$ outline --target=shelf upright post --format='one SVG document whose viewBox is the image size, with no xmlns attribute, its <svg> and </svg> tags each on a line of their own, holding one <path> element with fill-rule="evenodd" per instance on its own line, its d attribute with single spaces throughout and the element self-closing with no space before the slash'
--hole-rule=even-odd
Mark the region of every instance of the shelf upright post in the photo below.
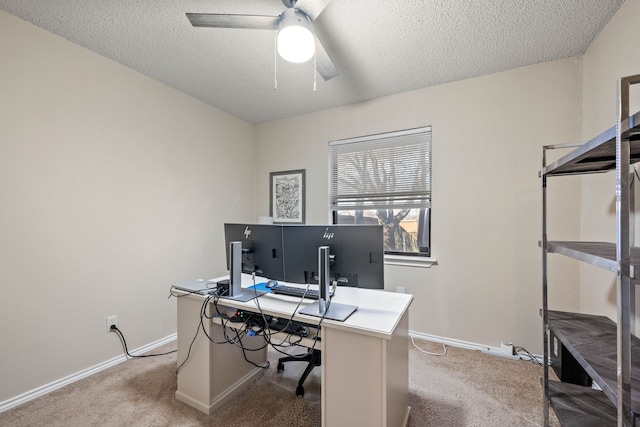
<svg viewBox="0 0 640 427">
<path fill-rule="evenodd" d="M 618 267 L 616 284 L 617 299 L 617 410 L 618 426 L 630 425 L 632 421 L 631 400 L 631 317 L 630 313 L 634 306 L 633 298 L 635 293 L 631 290 L 630 243 L 630 146 L 628 133 L 629 129 L 629 88 L 631 84 L 640 83 L 640 75 L 620 78 L 618 84 L 618 89 L 616 133 L 616 213 L 617 235 L 616 255 Z"/>
<path fill-rule="evenodd" d="M 539 174 L 541 179 L 542 201 L 542 237 L 541 244 L 542 266 L 542 298 L 543 342 L 543 403 L 544 425 L 545 427 L 549 426 L 549 368 L 548 320 L 547 275 L 547 223 L 546 219 L 547 215 L 547 178 L 544 172 L 546 165 L 546 151 L 548 147 L 542 146 L 542 168 Z"/>
</svg>

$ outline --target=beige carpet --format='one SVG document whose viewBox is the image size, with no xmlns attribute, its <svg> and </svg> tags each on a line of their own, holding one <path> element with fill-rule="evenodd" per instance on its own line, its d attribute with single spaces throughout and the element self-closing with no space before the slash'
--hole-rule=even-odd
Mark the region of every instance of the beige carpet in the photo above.
<svg viewBox="0 0 640 427">
<path fill-rule="evenodd" d="M 240 394 L 236 404 L 226 406 L 209 416 L 175 400 L 176 378 L 176 354 L 151 358 L 133 359 L 0 414 L 0 426 L 205 426 L 316 427 L 320 425 L 320 388 L 319 369 L 315 369 L 305 385 L 305 398 L 297 398 L 293 391 L 303 364 L 287 364 L 284 373 L 277 373 L 275 359 L 279 356 L 273 352 L 272 367 L 247 390 Z M 473 351 L 448 347 L 446 356 L 438 357 L 422 353 L 410 345 L 410 391 L 409 402 L 411 408 L 410 427 L 438 426 L 541 426 L 543 418 L 542 392 L 540 382 L 543 368 L 529 361 L 514 361 Z M 416 340 L 416 344 L 428 351 L 440 352 L 442 345 Z M 175 348 L 174 342 L 154 351 L 161 352 Z"/>
</svg>

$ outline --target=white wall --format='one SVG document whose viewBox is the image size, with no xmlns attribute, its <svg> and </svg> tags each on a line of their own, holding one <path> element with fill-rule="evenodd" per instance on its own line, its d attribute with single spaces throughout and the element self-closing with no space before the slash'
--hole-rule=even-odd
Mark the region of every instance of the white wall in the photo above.
<svg viewBox="0 0 640 427">
<path fill-rule="evenodd" d="M 638 52 L 637 43 L 640 38 L 640 27 L 636 19 L 640 16 L 640 0 L 626 0 L 620 9 L 597 38 L 590 46 L 584 57 L 584 119 L 582 127 L 582 136 L 586 141 L 616 124 L 617 81 L 621 77 L 640 74 L 640 56 Z M 604 175 L 587 176 L 583 179 L 582 192 L 582 240 L 595 240 L 615 242 L 616 238 L 615 217 L 615 173 L 611 172 Z M 584 264 L 581 274 L 581 308 L 583 312 L 604 315 L 616 319 L 616 278 L 612 274 Z M 640 89 L 637 85 L 632 88 L 632 113 L 640 111 Z M 636 187 L 640 187 L 640 182 L 636 181 Z M 640 232 L 640 227 L 636 225 L 636 230 Z M 636 194 L 636 201 L 640 199 Z"/>
<path fill-rule="evenodd" d="M 175 301 L 167 299 L 170 283 L 224 274 L 223 222 L 231 220 L 249 221 L 255 218 L 254 185 L 255 127 L 163 85 L 140 74 L 0 11 L 0 210 L 0 391 L 0 402 L 122 354 L 122 348 L 116 335 L 105 333 L 105 316 L 116 314 L 131 350 L 170 335 L 176 331 Z M 230 159 L 243 157 L 242 175 Z"/>
<path fill-rule="evenodd" d="M 581 59 L 570 58 L 478 78 L 410 92 L 258 126 L 257 215 L 268 215 L 268 176 L 271 171 L 307 169 L 307 223 L 324 224 L 328 222 L 327 141 L 426 125 L 433 126 L 433 200 L 432 247 L 439 264 L 428 269 L 386 266 L 387 289 L 403 286 L 415 296 L 410 315 L 410 329 L 417 332 L 498 347 L 501 340 L 508 340 L 541 354 L 542 331 L 538 311 L 541 306 L 541 255 L 537 245 L 541 228 L 541 193 L 538 177 L 542 145 L 578 140 L 580 135 L 581 79 Z M 577 297 L 576 266 L 553 265 L 561 274 L 572 278 L 574 285 L 561 291 L 560 300 L 572 307 Z M 578 237 L 579 223 L 569 220 L 554 223 L 554 229 Z M 579 205 L 577 182 L 572 181 L 574 186 L 563 207 L 576 211 Z"/>
</svg>

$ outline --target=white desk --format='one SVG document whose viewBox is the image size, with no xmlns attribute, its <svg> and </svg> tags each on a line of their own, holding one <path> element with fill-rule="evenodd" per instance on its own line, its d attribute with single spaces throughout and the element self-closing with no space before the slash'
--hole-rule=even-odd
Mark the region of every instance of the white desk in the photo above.
<svg viewBox="0 0 640 427">
<path fill-rule="evenodd" d="M 376 427 L 405 427 L 409 417 L 408 397 L 408 309 L 413 299 L 412 295 L 356 288 L 337 287 L 333 302 L 355 305 L 359 308 L 344 323 L 326 319 L 322 320 L 322 338 L 319 344 L 322 352 L 321 379 L 322 427 L 346 425 Z M 201 331 L 192 346 L 190 358 L 178 371 L 176 398 L 209 415 L 236 393 L 263 371 L 246 362 L 239 347 L 229 344 L 213 344 Z M 193 294 L 177 298 L 178 364 L 185 360 L 200 320 L 200 311 L 205 297 Z M 263 313 L 289 319 L 300 299 L 281 295 L 268 294 L 260 297 L 258 302 Z M 259 311 L 255 300 L 244 302 L 220 299 L 217 305 L 254 312 Z M 221 326 L 205 318 L 207 331 L 216 341 L 223 341 Z M 261 336 L 243 338 L 244 347 L 258 348 L 265 343 Z M 252 361 L 259 364 L 267 360 L 266 348 L 262 351 L 246 353 Z M 321 318 L 296 314 L 294 320 L 317 325 Z M 243 274 L 243 288 L 253 285 L 251 276 Z M 256 277 L 257 284 L 267 280 Z"/>
</svg>

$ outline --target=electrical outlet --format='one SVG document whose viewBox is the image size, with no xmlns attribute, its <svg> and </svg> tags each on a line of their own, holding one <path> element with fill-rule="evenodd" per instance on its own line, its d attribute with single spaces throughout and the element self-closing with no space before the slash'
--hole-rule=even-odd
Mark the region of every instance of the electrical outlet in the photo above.
<svg viewBox="0 0 640 427">
<path fill-rule="evenodd" d="M 401 293 L 404 294 L 406 292 L 406 288 L 405 287 L 397 286 L 396 291 L 397 293 Z"/>
<path fill-rule="evenodd" d="M 506 355 L 514 355 L 514 348 L 512 343 L 508 341 L 502 341 L 501 344 L 501 352 Z"/>
<path fill-rule="evenodd" d="M 116 326 L 117 328 L 117 315 L 112 315 L 114 316 L 108 316 L 106 319 L 106 331 L 107 333 L 112 332 L 111 328 L 112 326 Z"/>
</svg>

